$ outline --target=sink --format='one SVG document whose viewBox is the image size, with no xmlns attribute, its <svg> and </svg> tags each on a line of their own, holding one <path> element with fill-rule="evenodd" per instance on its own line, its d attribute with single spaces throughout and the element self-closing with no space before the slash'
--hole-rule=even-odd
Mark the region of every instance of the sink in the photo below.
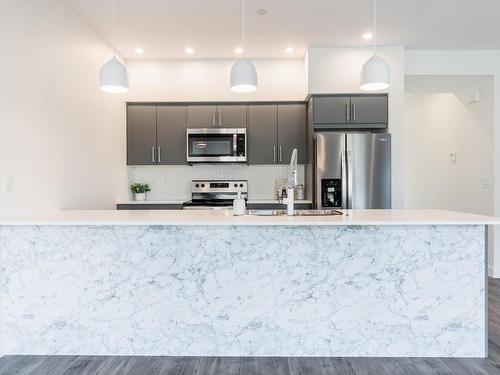
<svg viewBox="0 0 500 375">
<path fill-rule="evenodd" d="M 344 214 L 340 211 L 331 209 L 321 210 L 316 210 L 310 209 L 312 210 L 298 210 L 294 211 L 294 215 L 301 216 L 333 216 L 342 215 Z"/>
<path fill-rule="evenodd" d="M 287 211 L 285 210 L 247 210 L 246 215 L 255 216 L 285 216 L 287 213 Z"/>
<path fill-rule="evenodd" d="M 330 209 L 326 210 L 314 210 L 294 210 L 294 216 L 333 216 L 342 215 L 343 213 L 339 211 Z M 247 215 L 254 216 L 287 216 L 287 210 L 247 210 Z"/>
</svg>

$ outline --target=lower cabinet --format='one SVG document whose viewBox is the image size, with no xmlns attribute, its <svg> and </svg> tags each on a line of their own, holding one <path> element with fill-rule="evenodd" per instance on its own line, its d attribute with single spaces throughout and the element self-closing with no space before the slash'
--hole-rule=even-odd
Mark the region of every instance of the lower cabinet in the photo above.
<svg viewBox="0 0 500 375">
<path fill-rule="evenodd" d="M 117 204 L 117 210 L 178 210 L 183 209 L 183 204 L 154 204 L 150 203 L 140 204 L 129 204 L 125 203 L 123 204 Z M 247 203 L 247 209 L 258 210 L 271 210 L 286 209 L 286 204 L 272 203 Z M 295 203 L 295 209 L 312 209 L 312 203 Z"/>
<path fill-rule="evenodd" d="M 116 210 L 179 210 L 183 208 L 183 204 L 154 204 L 150 203 L 140 204 L 128 204 L 124 203 L 126 204 L 117 204 L 116 208 L 118 209 Z"/>
<path fill-rule="evenodd" d="M 247 205 L 247 209 L 254 210 L 277 210 L 286 209 L 287 205 L 285 204 L 273 203 L 250 203 L 248 204 Z M 299 203 L 295 202 L 293 207 L 297 210 L 313 209 L 312 208 L 312 203 Z"/>
</svg>

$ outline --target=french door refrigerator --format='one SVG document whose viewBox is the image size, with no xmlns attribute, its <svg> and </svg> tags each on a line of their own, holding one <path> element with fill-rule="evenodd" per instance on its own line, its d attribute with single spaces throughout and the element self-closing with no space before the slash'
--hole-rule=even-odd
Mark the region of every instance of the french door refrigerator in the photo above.
<svg viewBox="0 0 500 375">
<path fill-rule="evenodd" d="M 391 208 L 391 134 L 318 132 L 315 136 L 314 148 L 315 152 L 314 159 L 314 193 L 315 207 L 319 209 L 332 208 L 357 209 L 366 208 L 382 209 Z"/>
</svg>

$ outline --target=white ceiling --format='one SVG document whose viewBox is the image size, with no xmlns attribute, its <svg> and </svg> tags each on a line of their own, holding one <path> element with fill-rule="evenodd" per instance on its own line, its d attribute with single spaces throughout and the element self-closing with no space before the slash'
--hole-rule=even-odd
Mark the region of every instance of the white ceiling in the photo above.
<svg viewBox="0 0 500 375">
<path fill-rule="evenodd" d="M 235 58 L 234 48 L 241 43 L 241 0 L 117 0 L 117 49 L 126 58 L 186 58 L 185 47 L 191 46 L 196 50 L 191 58 Z M 249 57 L 258 58 L 293 56 L 302 57 L 308 46 L 357 46 L 370 44 L 360 36 L 372 27 L 372 0 L 246 0 L 247 18 L 246 49 Z M 422 49 L 500 49 L 500 0 L 378 0 L 378 41 L 384 45 L 405 45 L 409 48 Z M 65 0 L 108 41 L 112 40 L 111 16 L 112 12 L 112 0 Z M 143 56 L 136 55 L 134 48 L 141 46 L 145 52 Z M 289 46 L 295 47 L 294 54 L 288 54 L 283 50 Z M 257 9 L 267 9 L 267 14 L 263 16 L 257 14 Z"/>
</svg>

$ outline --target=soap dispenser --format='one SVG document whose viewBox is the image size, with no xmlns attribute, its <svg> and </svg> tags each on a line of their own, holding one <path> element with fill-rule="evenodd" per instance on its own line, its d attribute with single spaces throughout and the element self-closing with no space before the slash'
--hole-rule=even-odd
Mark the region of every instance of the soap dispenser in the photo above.
<svg viewBox="0 0 500 375">
<path fill-rule="evenodd" d="M 236 216 L 240 216 L 245 215 L 246 207 L 246 202 L 244 198 L 242 197 L 241 192 L 240 193 L 239 191 L 237 196 L 233 201 L 233 215 Z"/>
</svg>

